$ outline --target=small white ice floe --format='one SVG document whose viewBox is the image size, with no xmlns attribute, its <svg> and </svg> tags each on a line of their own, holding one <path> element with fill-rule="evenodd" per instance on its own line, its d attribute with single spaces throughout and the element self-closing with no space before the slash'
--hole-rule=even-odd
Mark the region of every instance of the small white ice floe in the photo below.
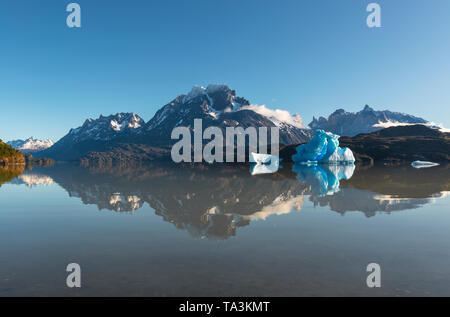
<svg viewBox="0 0 450 317">
<path fill-rule="evenodd" d="M 250 171 L 251 175 L 265 174 L 270 173 L 276 173 L 280 166 L 279 165 L 280 160 L 277 156 L 266 154 L 261 154 L 252 152 L 251 151 L 249 159 L 251 163 L 256 163 L 251 166 Z"/>
<path fill-rule="evenodd" d="M 274 161 L 279 161 L 279 158 L 273 155 L 267 154 L 263 154 L 251 152 L 249 158 L 250 162 L 260 164 L 270 164 Z"/>
<path fill-rule="evenodd" d="M 437 166 L 440 164 L 432 162 L 424 161 L 415 161 L 410 164 L 415 168 L 427 168 Z"/>
</svg>

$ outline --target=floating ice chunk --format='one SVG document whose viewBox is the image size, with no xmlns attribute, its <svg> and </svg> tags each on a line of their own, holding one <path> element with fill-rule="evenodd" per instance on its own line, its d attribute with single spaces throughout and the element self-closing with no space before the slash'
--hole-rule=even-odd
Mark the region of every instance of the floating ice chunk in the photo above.
<svg viewBox="0 0 450 317">
<path fill-rule="evenodd" d="M 250 159 L 249 157 L 250 162 L 260 164 L 269 164 L 273 161 L 279 161 L 279 158 L 273 155 L 267 154 L 263 154 L 251 152 L 250 155 Z"/>
<path fill-rule="evenodd" d="M 274 173 L 279 169 L 279 159 L 277 156 L 266 154 L 262 154 L 251 152 L 250 155 L 250 162 L 256 163 L 251 165 L 250 171 L 251 175 Z"/>
<path fill-rule="evenodd" d="M 437 166 L 440 164 L 438 163 L 431 162 L 425 161 L 415 161 L 410 164 L 415 168 L 427 168 Z"/>
<path fill-rule="evenodd" d="M 349 148 L 339 148 L 339 136 L 322 130 L 316 130 L 314 135 L 310 142 L 301 145 L 296 148 L 297 152 L 292 158 L 295 163 L 306 164 L 322 163 L 325 164 L 354 164 L 355 160 L 353 153 Z"/>
</svg>

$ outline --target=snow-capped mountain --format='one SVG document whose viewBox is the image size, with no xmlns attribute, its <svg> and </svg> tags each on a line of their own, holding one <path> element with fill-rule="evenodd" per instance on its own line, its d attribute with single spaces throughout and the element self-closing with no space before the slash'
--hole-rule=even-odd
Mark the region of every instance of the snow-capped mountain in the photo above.
<svg viewBox="0 0 450 317">
<path fill-rule="evenodd" d="M 215 85 L 205 87 L 194 86 L 189 93 L 180 95 L 157 111 L 153 118 L 146 123 L 140 117 L 133 113 L 121 113 L 105 117 L 101 115 L 97 120 L 89 119 L 80 127 L 71 130 L 50 149 L 39 153 L 40 156 L 50 157 L 60 160 L 70 160 L 77 159 L 91 151 L 102 152 L 116 148 L 120 144 L 127 144 L 128 148 L 134 144 L 146 145 L 154 147 L 167 148 L 176 141 L 170 139 L 173 128 L 180 126 L 193 127 L 194 119 L 202 119 L 203 129 L 214 126 L 224 129 L 228 127 L 280 127 L 280 143 L 285 144 L 301 143 L 310 140 L 311 130 L 304 127 L 301 117 L 282 110 L 271 110 L 263 106 L 253 105 L 244 98 L 237 96 L 235 91 L 224 85 Z M 141 147 L 139 152 L 143 152 Z"/>
<path fill-rule="evenodd" d="M 25 140 L 15 140 L 7 142 L 7 144 L 20 151 L 24 153 L 30 153 L 37 152 L 43 150 L 44 150 L 53 146 L 54 142 L 48 139 L 44 140 L 39 140 L 32 137 L 29 138 Z"/>
<path fill-rule="evenodd" d="M 421 124 L 430 125 L 430 123 L 424 119 L 407 114 L 385 110 L 383 111 L 377 111 L 366 105 L 363 110 L 355 113 L 346 111 L 343 109 L 339 109 L 332 113 L 328 118 L 320 117 L 319 119 L 313 118 L 312 122 L 308 125 L 312 129 L 321 129 L 343 136 L 354 136 L 361 133 L 369 133 L 388 127 L 393 126 L 413 124 Z"/>
<path fill-rule="evenodd" d="M 106 116 L 101 115 L 98 119 L 87 119 L 82 126 L 74 129 L 70 129 L 69 133 L 59 140 L 50 148 L 41 152 L 36 156 L 54 158 L 58 160 L 70 160 L 75 159 L 91 151 L 102 151 L 119 140 L 132 139 L 135 134 L 141 129 L 144 124 L 144 120 L 134 113 L 118 113 L 114 115 Z"/>
<path fill-rule="evenodd" d="M 162 140 L 164 142 L 169 139 L 172 129 L 177 126 L 183 126 L 192 127 L 195 119 L 203 119 L 203 128 L 210 126 L 216 126 L 222 128 L 239 126 L 246 128 L 250 126 L 257 127 L 273 127 L 278 126 L 280 129 L 280 143 L 287 144 L 299 143 L 304 142 L 310 139 L 310 131 L 303 126 L 302 120 L 299 115 L 292 115 L 288 112 L 283 110 L 270 110 L 264 106 L 252 105 L 247 99 L 237 96 L 235 90 L 230 89 L 227 85 L 219 85 L 215 84 L 205 88 L 200 86 L 194 86 L 190 92 L 186 95 L 180 95 L 167 105 L 163 106 L 145 126 L 142 133 L 146 134 L 158 143 Z"/>
<path fill-rule="evenodd" d="M 116 138 L 117 136 L 129 133 L 134 133 L 145 123 L 143 119 L 134 113 L 116 113 L 118 114 L 107 116 L 102 115 L 97 119 L 87 119 L 82 126 L 75 129 L 71 129 L 66 137 L 68 137 L 75 142 L 80 142 L 86 140 L 94 140 L 107 141 Z"/>
</svg>

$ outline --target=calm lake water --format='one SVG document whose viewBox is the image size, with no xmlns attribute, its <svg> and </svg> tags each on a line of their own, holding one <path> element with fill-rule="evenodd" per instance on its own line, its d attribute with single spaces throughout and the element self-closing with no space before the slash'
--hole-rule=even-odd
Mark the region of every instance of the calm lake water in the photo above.
<svg viewBox="0 0 450 317">
<path fill-rule="evenodd" d="M 450 296 L 450 165 L 417 170 L 409 166 L 399 167 L 367 168 L 284 167 L 275 174 L 253 175 L 258 172 L 245 166 L 229 167 L 155 165 L 131 168 L 82 168 L 67 164 L 58 164 L 52 167 L 31 169 L 12 179 L 4 177 L 0 189 L 0 296 L 94 295 L 147 296 L 316 296 L 320 295 L 379 296 L 389 295 L 410 296 Z M 80 264 L 82 288 L 72 290 L 66 286 L 66 265 L 73 262 Z M 381 288 L 368 288 L 366 266 L 373 262 L 381 265 Z"/>
</svg>

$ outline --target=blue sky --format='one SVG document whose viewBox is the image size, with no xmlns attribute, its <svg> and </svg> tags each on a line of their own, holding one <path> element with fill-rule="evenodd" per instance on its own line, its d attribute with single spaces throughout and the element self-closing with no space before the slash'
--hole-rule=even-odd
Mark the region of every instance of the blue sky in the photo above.
<svg viewBox="0 0 450 317">
<path fill-rule="evenodd" d="M 210 83 L 225 83 L 252 102 L 301 114 L 306 124 L 315 116 L 326 116 L 338 108 L 358 112 L 366 103 L 377 109 L 386 109 L 410 113 L 450 127 L 450 0 L 401 0 L 377 1 L 382 7 L 382 28 L 367 28 L 366 23 L 366 5 L 373 1 L 357 0 L 324 1 L 274 0 L 126 0 L 78 0 L 82 10 L 82 29 L 67 28 L 65 6 L 72 1 L 56 0 L 2 0 L 0 14 L 0 138 L 7 140 L 32 136 L 57 140 L 86 119 L 119 112 L 136 112 L 147 121 L 161 107 L 179 94 L 188 92 L 193 85 L 206 85 Z"/>
</svg>

